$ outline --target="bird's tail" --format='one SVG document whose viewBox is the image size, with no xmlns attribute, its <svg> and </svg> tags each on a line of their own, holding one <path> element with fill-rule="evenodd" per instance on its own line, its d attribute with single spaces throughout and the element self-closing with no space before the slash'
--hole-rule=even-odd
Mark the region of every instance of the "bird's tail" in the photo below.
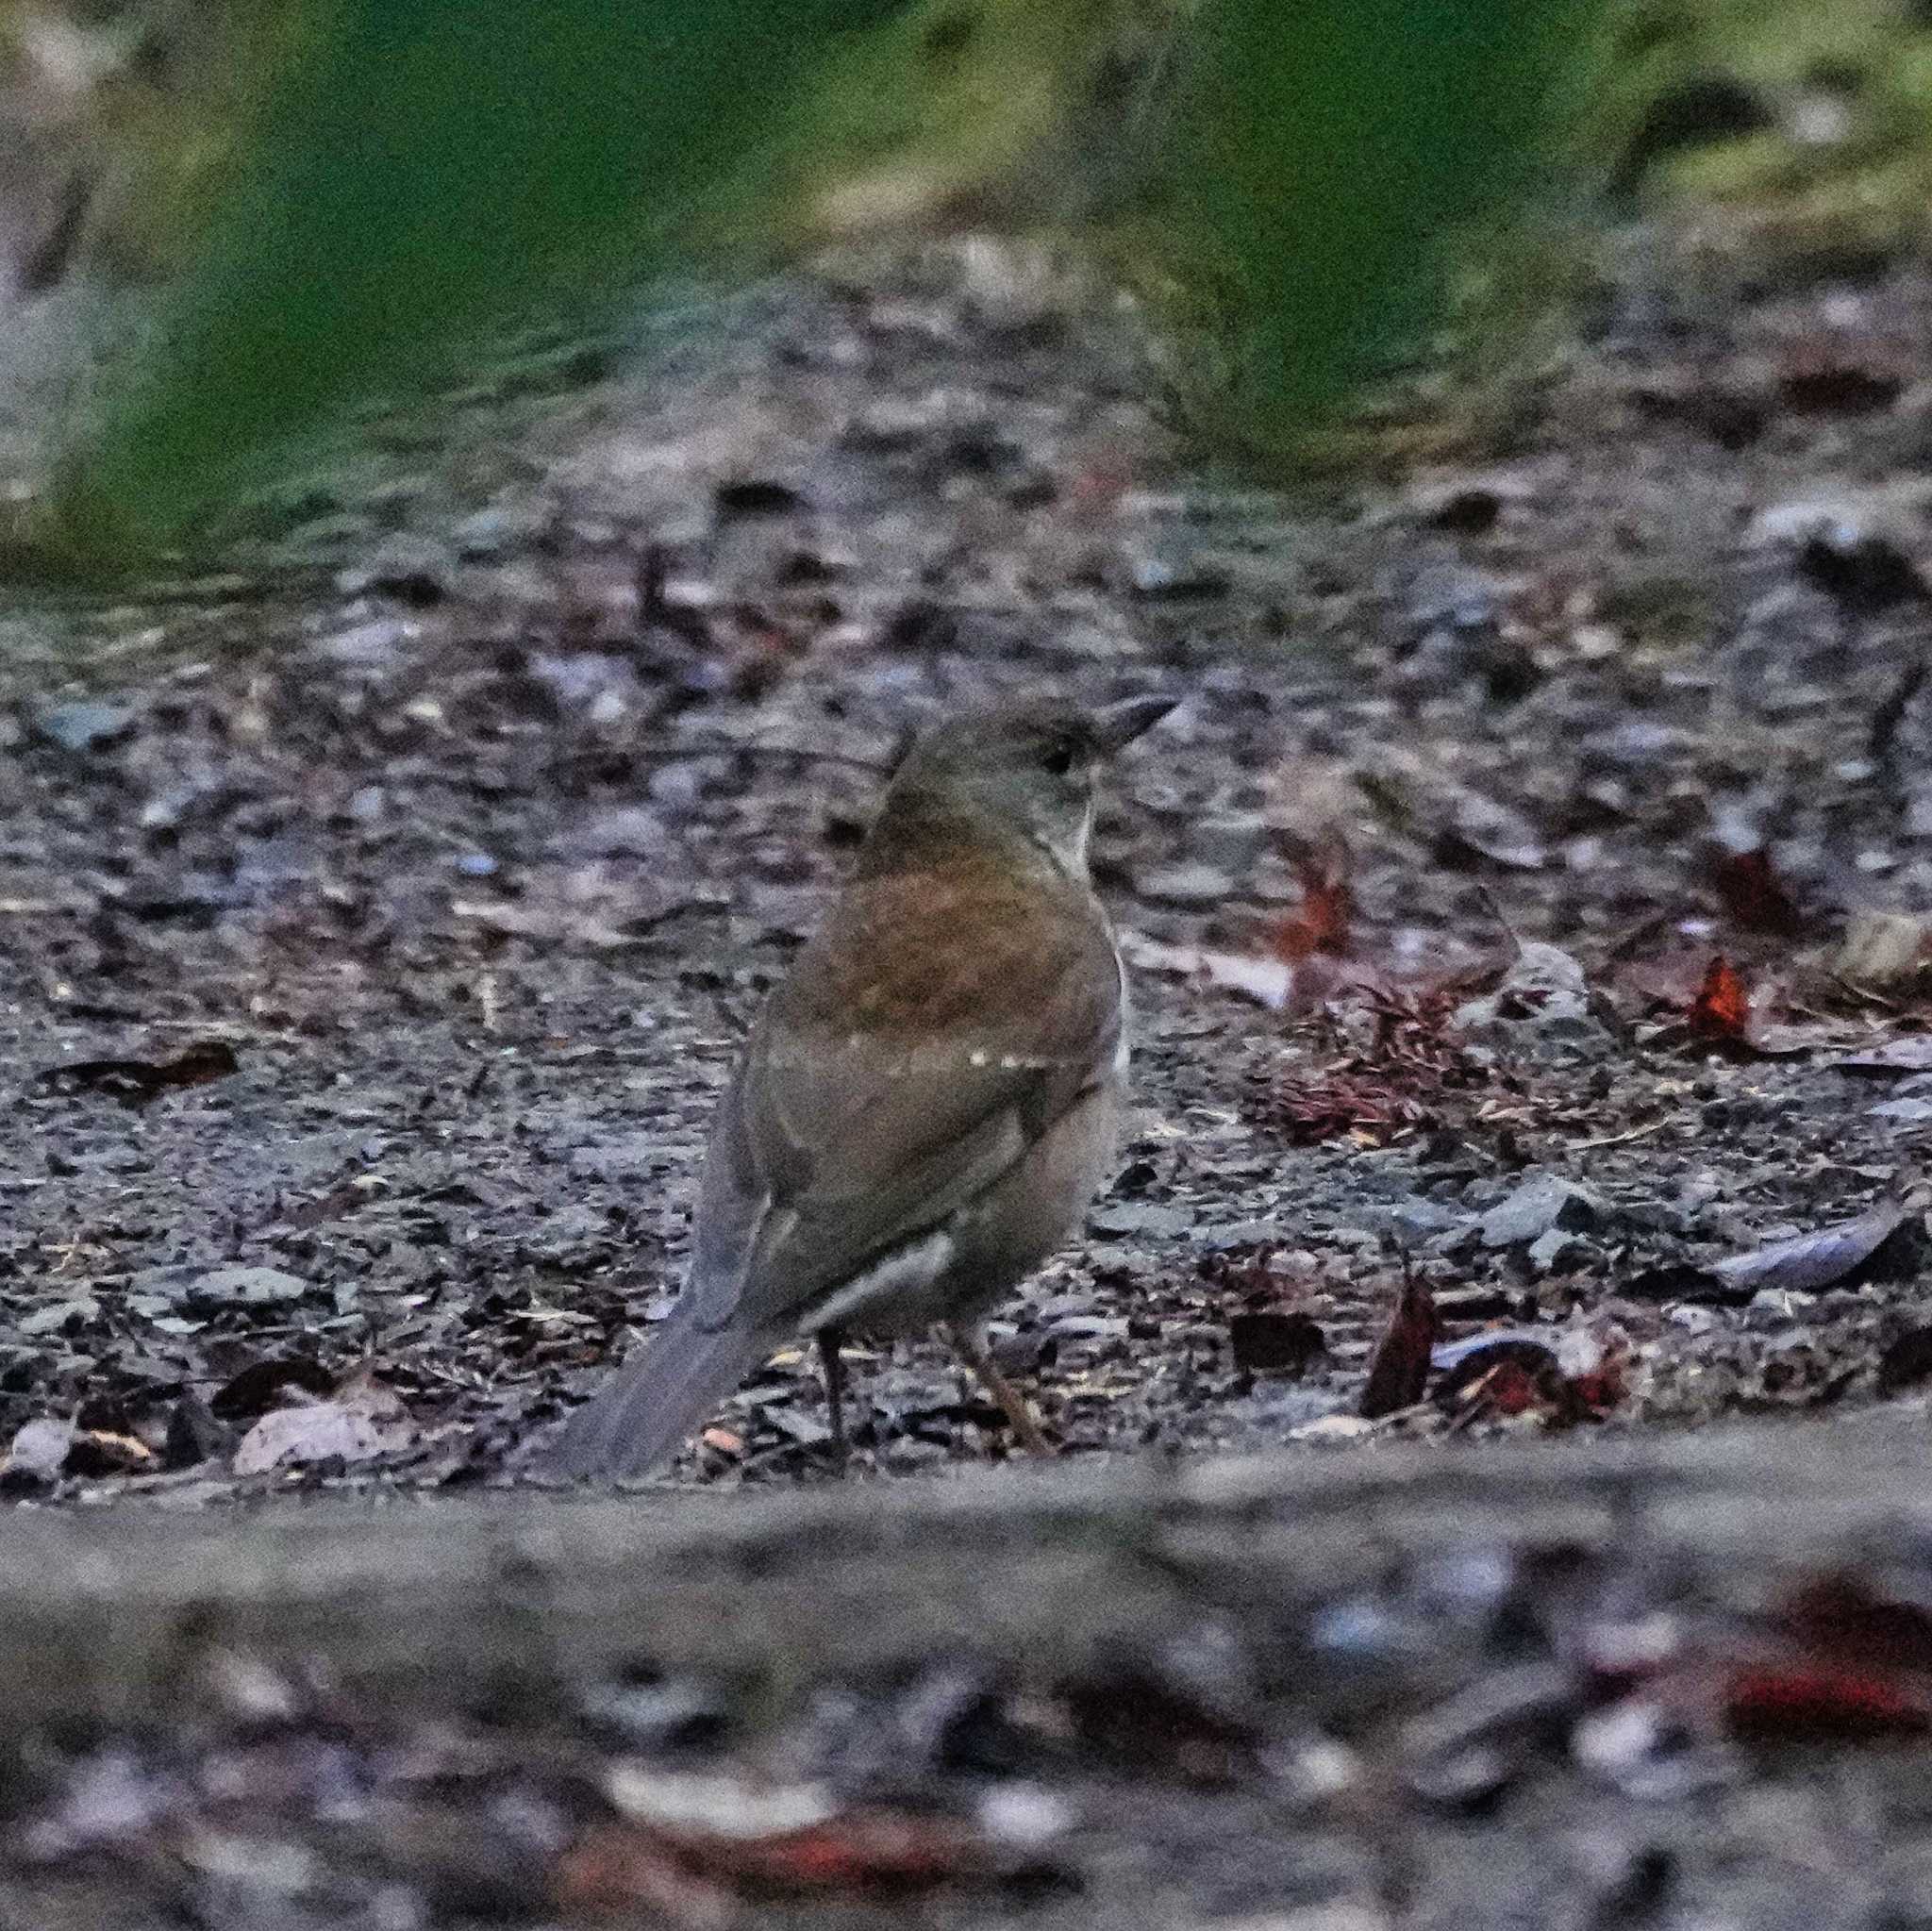
<svg viewBox="0 0 1932 1931">
<path fill-rule="evenodd" d="M 673 1314 L 644 1349 L 641 1359 L 625 1363 L 588 1404 L 576 1410 L 535 1465 L 540 1473 L 579 1480 L 608 1482 L 646 1475 L 664 1463 L 767 1354 L 773 1343 L 754 1330 L 734 1324 L 707 1331 L 681 1310 Z"/>
</svg>

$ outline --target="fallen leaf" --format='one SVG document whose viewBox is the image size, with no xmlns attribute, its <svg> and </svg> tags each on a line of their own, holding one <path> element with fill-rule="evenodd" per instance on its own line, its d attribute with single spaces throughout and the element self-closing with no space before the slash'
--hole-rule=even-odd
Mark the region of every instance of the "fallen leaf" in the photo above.
<svg viewBox="0 0 1932 1931">
<path fill-rule="evenodd" d="M 1477 870 L 1485 863 L 1509 870 L 1537 871 L 1548 864 L 1548 849 L 1529 834 L 1526 826 L 1511 813 L 1505 823 L 1481 831 L 1458 824 L 1440 830 L 1431 846 L 1432 860 L 1447 869 L 1461 872 Z"/>
<path fill-rule="evenodd" d="M 1432 1350 L 1432 1369 L 1438 1376 L 1437 1402 L 1471 1412 L 1510 1415 L 1540 1409 L 1556 1421 L 1570 1423 L 1600 1417 L 1624 1399 L 1623 1371 L 1628 1359 L 1627 1340 L 1618 1329 L 1604 1333 L 1584 1327 L 1492 1329 Z"/>
<path fill-rule="evenodd" d="M 310 1290 L 310 1283 L 280 1270 L 264 1266 L 238 1265 L 212 1269 L 189 1280 L 180 1298 L 191 1304 L 208 1306 L 283 1306 L 298 1301 Z"/>
<path fill-rule="evenodd" d="M 1663 1026 L 1648 1036 L 1648 1043 L 1657 1047 L 1685 1047 L 1743 1060 L 1787 1057 L 1808 1052 L 1821 1042 L 1818 1036 L 1792 1026 L 1766 1024 L 1765 1012 L 1773 1002 L 1767 993 L 1755 997 L 1742 975 L 1723 954 L 1708 959 L 1679 1024 Z M 1660 992 L 1664 1006 L 1681 1003 L 1681 994 L 1673 999 L 1666 990 L 1675 972 L 1667 964 L 1649 969 L 1630 968 L 1621 975 L 1623 985 L 1655 1001 Z"/>
<path fill-rule="evenodd" d="M 207 1084 L 236 1074 L 239 1064 L 232 1047 L 221 1040 L 208 1040 L 191 1045 L 172 1059 L 158 1061 L 131 1058 L 108 1058 L 77 1062 L 47 1069 L 34 1077 L 27 1089 L 30 1092 L 59 1093 L 101 1091 L 134 1108 L 144 1106 L 165 1091 Z"/>
<path fill-rule="evenodd" d="M 686 1858 L 706 1874 L 717 1874 L 749 1889 L 788 1894 L 910 1892 L 986 1873 L 985 1846 L 976 1832 L 944 1818 L 882 1810 L 855 1810 L 791 1831 L 762 1838 L 679 1840 Z"/>
<path fill-rule="evenodd" d="M 1895 368 L 1876 367 L 1803 343 L 1788 357 L 1788 365 L 1778 381 L 1778 394 L 1790 408 L 1803 413 L 1867 413 L 1890 408 L 1905 388 L 1905 376 Z"/>
<path fill-rule="evenodd" d="M 1124 1771 L 1211 1787 L 1225 1786 L 1254 1772 L 1257 1739 L 1250 1709 L 1223 1693 L 1224 1685 L 1202 1678 L 1180 1658 L 1157 1647 L 1151 1652 L 1118 1651 L 1099 1656 L 1088 1669 L 1059 1684 L 1059 1694 L 1083 1747 Z"/>
<path fill-rule="evenodd" d="M 1306 1313 L 1262 1310 L 1233 1314 L 1228 1323 L 1235 1368 L 1241 1373 L 1282 1373 L 1297 1377 L 1326 1352 L 1325 1340 L 1318 1323 Z"/>
<path fill-rule="evenodd" d="M 803 508 L 806 501 L 796 490 L 785 483 L 770 478 L 752 477 L 721 481 L 714 490 L 713 500 L 719 514 L 728 517 L 758 517 L 779 515 Z"/>
<path fill-rule="evenodd" d="M 1827 1287 L 1876 1278 L 1907 1278 L 1918 1272 L 1925 1241 L 1924 1215 L 1897 1199 L 1886 1199 L 1857 1218 L 1785 1240 L 1715 1262 L 1707 1270 L 1722 1286 L 1747 1298 L 1765 1290 L 1814 1292 Z"/>
<path fill-rule="evenodd" d="M 1357 1407 L 1360 1416 L 1371 1420 L 1412 1406 L 1422 1399 L 1426 1387 L 1437 1331 L 1437 1319 L 1430 1291 L 1425 1283 L 1410 1273 L 1406 1274 L 1388 1325 L 1374 1353 Z"/>
<path fill-rule="evenodd" d="M 1634 1299 L 1657 1303 L 1683 1303 L 1702 1306 L 1740 1307 L 1748 1303 L 1755 1290 L 1726 1283 L 1711 1268 L 1688 1261 L 1674 1261 L 1641 1270 L 1619 1284 L 1621 1292 Z"/>
<path fill-rule="evenodd" d="M 1932 924 L 1922 918 L 1888 911 L 1867 909 L 1853 912 L 1833 966 L 1837 974 L 1849 982 L 1881 991 L 1907 987 L 1920 981 L 1932 966 Z"/>
<path fill-rule="evenodd" d="M 1787 1630 L 1817 1657 L 1838 1657 L 1854 1666 L 1932 1672 L 1932 1607 L 1877 1594 L 1864 1578 L 1847 1570 L 1815 1576 L 1800 1586 L 1782 1607 L 1779 1619 Z"/>
<path fill-rule="evenodd" d="M 1439 1394 L 1454 1394 L 1503 1359 L 1514 1359 L 1537 1371 L 1556 1370 L 1557 1360 L 1553 1331 L 1530 1328 L 1491 1329 L 1432 1348 L 1431 1368 L 1441 1379 Z"/>
<path fill-rule="evenodd" d="M 1932 1070 L 1932 1033 L 1903 1036 L 1830 1062 L 1836 1070 L 1874 1077 L 1888 1077 Z"/>
<path fill-rule="evenodd" d="M 1495 489 L 1480 485 L 1467 484 L 1438 489 L 1420 494 L 1416 506 L 1427 523 L 1436 528 L 1457 534 L 1478 535 L 1488 532 L 1496 522 L 1503 506 L 1504 496 Z"/>
<path fill-rule="evenodd" d="M 1686 1019 L 1691 1038 L 1706 1043 L 1740 1044 L 1748 1042 L 1751 1015 L 1750 998 L 1743 980 L 1722 954 L 1712 958 Z"/>
<path fill-rule="evenodd" d="M 1278 1081 L 1269 1117 L 1294 1145 L 1309 1145 L 1347 1135 L 1357 1135 L 1379 1145 L 1406 1129 L 1428 1124 L 1431 1115 L 1415 1095 L 1385 1078 L 1341 1069 L 1308 1078 L 1289 1075 Z"/>
<path fill-rule="evenodd" d="M 1733 1671 L 1724 1687 L 1722 1711 L 1732 1733 L 1750 1741 L 1786 1744 L 1867 1741 L 1924 1733 L 1932 1723 L 1925 1697 L 1882 1673 L 1819 1662 L 1796 1661 L 1745 1666 Z"/>
<path fill-rule="evenodd" d="M 1736 924 L 1747 929 L 1787 938 L 1803 937 L 1807 928 L 1802 911 L 1775 873 L 1769 852 L 1761 845 L 1741 850 L 1721 849 L 1711 860 L 1712 880 L 1726 913 Z"/>
<path fill-rule="evenodd" d="M 1537 1411 L 1555 1414 L 1558 1406 L 1553 1378 L 1538 1373 L 1525 1361 L 1508 1358 L 1498 1360 L 1464 1388 L 1457 1399 L 1466 1418 L 1486 1415 L 1507 1418 Z"/>
<path fill-rule="evenodd" d="M 364 1460 L 407 1443 L 412 1433 L 400 1398 L 363 1369 L 345 1379 L 333 1398 L 269 1410 L 248 1430 L 235 1451 L 233 1469 L 237 1475 L 257 1474 L 279 1466 L 339 1458 L 348 1462 Z"/>
<path fill-rule="evenodd" d="M 1932 1325 L 1920 1324 L 1908 1328 L 1890 1341 L 1880 1356 L 1875 1373 L 1876 1391 L 1881 1398 L 1891 1396 L 1932 1378 Z"/>
<path fill-rule="evenodd" d="M 228 1423 L 251 1423 L 269 1411 L 289 1390 L 311 1397 L 325 1397 L 334 1388 L 334 1378 L 317 1360 L 299 1356 L 254 1362 L 237 1372 L 209 1400 L 211 1415 Z"/>
<path fill-rule="evenodd" d="M 841 1807 L 825 1787 L 808 1783 L 758 1784 L 726 1774 L 683 1773 L 627 1763 L 613 1767 L 608 1793 L 637 1834 L 635 1848 L 667 1855 L 683 1873 L 742 1893 L 797 1895 L 916 1892 L 958 1878 L 991 1874 L 1000 1863 L 990 1841 L 976 1828 L 954 1820 L 883 1807 Z"/>
<path fill-rule="evenodd" d="M 1318 844 L 1284 837 L 1285 857 L 1302 893 L 1298 909 L 1275 924 L 1268 939 L 1271 952 L 1291 966 L 1318 955 L 1343 958 L 1350 950 L 1354 906 L 1351 850 L 1339 832 L 1332 832 Z"/>
<path fill-rule="evenodd" d="M 153 1451 L 138 1438 L 122 1430 L 92 1428 L 76 1430 L 71 1440 L 65 1461 L 65 1471 L 80 1476 L 97 1478 L 132 1473 L 154 1467 L 156 1458 Z"/>
<path fill-rule="evenodd" d="M 743 1922 L 741 1911 L 726 1890 L 686 1871 L 672 1849 L 656 1833 L 624 1823 L 603 1822 L 590 1828 L 561 1855 L 553 1875 L 552 1891 L 557 1904 L 566 1915 L 606 1914 L 634 1921 L 641 1910 L 650 1915 L 642 1922 L 659 1922 L 690 1931 L 724 1931 Z"/>
<path fill-rule="evenodd" d="M 1278 1010 L 1287 1003 L 1296 978 L 1296 968 L 1274 957 L 1239 954 L 1187 944 L 1170 944 L 1126 929 L 1119 934 L 1123 957 L 1138 971 L 1206 979 L 1208 984 L 1241 994 L 1269 1008 Z"/>
</svg>

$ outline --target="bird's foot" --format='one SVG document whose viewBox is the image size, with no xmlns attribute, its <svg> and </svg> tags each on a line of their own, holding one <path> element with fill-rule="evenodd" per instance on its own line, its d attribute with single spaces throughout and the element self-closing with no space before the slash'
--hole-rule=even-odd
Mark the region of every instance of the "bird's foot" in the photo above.
<svg viewBox="0 0 1932 1931">
<path fill-rule="evenodd" d="M 1044 1433 L 1029 1404 L 993 1359 L 979 1333 L 947 1323 L 942 1330 L 958 1358 L 968 1368 L 998 1406 L 1022 1446 L 1030 1454 L 1043 1457 L 1057 1455 L 1057 1447 Z"/>
</svg>

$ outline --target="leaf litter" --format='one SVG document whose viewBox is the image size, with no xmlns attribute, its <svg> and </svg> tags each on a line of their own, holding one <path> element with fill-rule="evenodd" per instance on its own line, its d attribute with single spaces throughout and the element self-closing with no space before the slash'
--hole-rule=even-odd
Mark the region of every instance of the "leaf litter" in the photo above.
<svg viewBox="0 0 1932 1931">
<path fill-rule="evenodd" d="M 15 995 L 0 1244 L 0 1488 L 36 1507 L 487 1483 L 661 1314 L 678 1276 L 705 1129 L 745 1020 L 831 890 L 906 729 L 987 690 L 1039 682 L 1098 694 L 1177 678 L 1189 704 L 1112 783 L 1093 848 L 1136 978 L 1138 1112 L 1095 1230 L 996 1321 L 1074 1456 L 1589 1427 L 1638 1431 L 1928 1399 L 1918 1185 L 1932 1125 L 1868 1112 L 1873 1079 L 1900 1101 L 1926 1071 L 1931 726 L 1916 564 L 1881 530 L 1818 507 L 1844 492 L 1827 375 L 1780 388 L 1788 345 L 1856 308 L 1932 341 L 1920 271 L 1761 289 L 1715 318 L 1668 271 L 1608 305 L 1603 331 L 1539 397 L 1521 476 L 1480 467 L 1316 508 L 1187 480 L 1139 404 L 1144 365 L 1080 331 L 989 328 L 934 250 L 904 290 L 795 278 L 714 380 L 609 382 L 509 438 L 478 423 L 383 474 L 375 502 L 335 484 L 245 604 L 49 614 L 70 663 L 147 624 L 181 663 L 50 732 L 67 675 L 11 658 L 6 938 Z M 842 1686 L 774 1739 L 730 1695 L 711 1744 L 660 1748 L 747 1794 L 832 1785 L 817 1838 L 672 1846 L 611 1799 L 618 1747 L 588 1723 L 560 1763 L 469 1720 L 424 1726 L 236 1665 L 213 1717 L 171 1738 L 57 1739 L 25 1770 L 8 1856 L 63 1882 L 101 1856 L 124 1889 L 167 1876 L 172 1915 L 348 1923 L 554 1916 L 565 1900 L 725 1923 L 830 1873 L 801 1913 L 902 1882 L 937 1912 L 1122 1868 L 1107 1807 L 1177 1739 L 1190 1774 L 1252 1804 L 1215 1812 L 1229 1888 L 1195 1897 L 1217 1861 L 1174 1813 L 1176 1923 L 1253 1917 L 1258 1857 L 1336 1876 L 1296 1909 L 1380 1923 L 1403 1803 L 1470 1814 L 1526 1787 L 1683 1806 L 1684 1832 L 1637 1830 L 1604 1895 L 1644 1907 L 1763 1856 L 1745 1753 L 1822 1746 L 1870 1764 L 1925 1707 L 1913 1552 L 1835 1612 L 1854 1636 L 1834 1646 L 1800 1580 L 1787 1620 L 1711 1612 L 1629 1551 L 1494 1547 L 1283 1613 L 1273 1655 L 1205 1633 L 1191 1657 L 1134 1656 L 1078 1684 L 974 1685 L 929 1663 L 901 1686 Z M 907 1476 L 1008 1450 L 933 1345 L 873 1351 L 852 1396 L 858 1470 Z M 826 1481 L 818 1386 L 802 1349 L 758 1373 L 679 1463 L 677 1482 Z M 1869 467 L 1914 467 L 1911 385 L 1868 395 Z M 1552 1922 L 1570 1922 L 1572 1834 L 1534 1860 Z M 1835 1849 L 1787 1808 L 1791 1871 L 1832 1872 Z M 1450 1865 L 1419 1831 L 1402 1883 L 1432 1884 Z M 947 427 L 963 410 L 991 424 L 1011 459 Z M 1307 774 L 1367 773 L 1338 807 Z M 223 1063 L 157 1041 L 223 1040 Z"/>
</svg>

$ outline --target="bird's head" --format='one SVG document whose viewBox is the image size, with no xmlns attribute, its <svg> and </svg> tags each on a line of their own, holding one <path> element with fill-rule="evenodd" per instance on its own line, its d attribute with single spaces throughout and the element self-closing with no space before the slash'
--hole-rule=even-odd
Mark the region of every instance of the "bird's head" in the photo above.
<svg viewBox="0 0 1932 1931">
<path fill-rule="evenodd" d="M 1090 710 L 1053 699 L 1025 699 L 967 712 L 925 733 L 908 753 L 888 789 L 874 842 L 884 845 L 939 830 L 1025 840 L 1074 877 L 1084 877 L 1098 772 L 1113 756 L 1166 715 L 1178 701 L 1174 695 L 1151 693 Z"/>
</svg>

